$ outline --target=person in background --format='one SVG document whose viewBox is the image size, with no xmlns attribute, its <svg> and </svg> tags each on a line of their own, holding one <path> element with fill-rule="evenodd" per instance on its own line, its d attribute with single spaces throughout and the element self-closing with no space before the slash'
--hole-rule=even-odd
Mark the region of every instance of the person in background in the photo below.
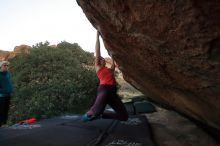
<svg viewBox="0 0 220 146">
<path fill-rule="evenodd" d="M 124 121 L 128 120 L 128 114 L 124 105 L 118 95 L 117 96 L 116 80 L 114 76 L 115 67 L 115 63 L 113 59 L 112 58 L 113 62 L 111 68 L 108 68 L 104 65 L 106 65 L 105 58 L 101 57 L 100 46 L 99 36 L 99 32 L 97 31 L 96 41 L 95 54 L 96 55 L 95 60 L 95 65 L 96 73 L 98 77 L 100 82 L 97 91 L 97 96 L 95 102 L 88 112 L 84 115 L 82 116 L 82 120 L 85 122 L 100 118 L 109 119 L 114 119 L 122 121 Z M 113 108 L 115 112 L 104 112 L 105 108 L 108 103 L 112 108 Z"/>
<path fill-rule="evenodd" d="M 12 91 L 12 87 L 11 76 L 8 70 L 8 68 L 9 62 L 7 61 L 1 61 L 0 64 L 0 127 L 4 124 L 6 124 L 8 118 L 8 114 L 10 102 L 10 98 Z"/>
</svg>

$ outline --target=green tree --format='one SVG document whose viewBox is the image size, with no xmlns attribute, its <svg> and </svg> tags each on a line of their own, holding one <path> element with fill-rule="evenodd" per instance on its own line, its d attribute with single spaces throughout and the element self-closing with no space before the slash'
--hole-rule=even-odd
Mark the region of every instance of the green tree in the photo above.
<svg viewBox="0 0 220 146">
<path fill-rule="evenodd" d="M 10 68 L 14 89 L 9 117 L 9 123 L 32 117 L 41 118 L 45 118 L 66 113 L 82 113 L 89 107 L 95 96 L 96 90 L 96 86 L 98 82 L 93 66 L 94 58 L 93 54 L 86 52 L 76 43 L 72 44 L 67 42 L 62 42 L 55 47 L 50 47 L 48 42 L 43 43 L 39 43 L 32 47 L 31 51 L 27 54 L 23 53 L 16 56 L 10 60 L 11 63 Z"/>
</svg>

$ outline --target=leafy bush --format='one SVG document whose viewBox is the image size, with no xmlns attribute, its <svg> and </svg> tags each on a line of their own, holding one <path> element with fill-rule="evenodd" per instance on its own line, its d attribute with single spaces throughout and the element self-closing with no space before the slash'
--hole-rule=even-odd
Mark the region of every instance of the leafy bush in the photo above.
<svg viewBox="0 0 220 146">
<path fill-rule="evenodd" d="M 92 53 L 85 52 L 78 44 L 74 43 L 62 42 L 55 47 L 50 47 L 48 42 L 44 43 L 39 43 L 32 47 L 31 51 L 27 54 L 23 53 L 16 56 L 10 60 L 10 71 L 12 75 L 12 80 L 14 89 L 9 117 L 9 123 L 32 117 L 40 118 L 44 118 L 66 113 L 80 113 L 85 111 L 89 107 L 95 96 L 98 80 L 95 74 L 95 70 L 85 66 L 93 66 L 94 57 Z"/>
</svg>

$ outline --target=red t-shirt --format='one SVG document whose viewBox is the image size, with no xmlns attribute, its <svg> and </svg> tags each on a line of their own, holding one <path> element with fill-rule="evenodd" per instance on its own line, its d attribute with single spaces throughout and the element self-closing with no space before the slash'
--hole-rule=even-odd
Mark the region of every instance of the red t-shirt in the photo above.
<svg viewBox="0 0 220 146">
<path fill-rule="evenodd" d="M 111 71 L 109 71 L 111 70 L 106 67 L 103 67 L 99 69 L 97 73 L 97 75 L 100 81 L 100 85 L 116 85 L 116 81 L 114 75 Z"/>
</svg>

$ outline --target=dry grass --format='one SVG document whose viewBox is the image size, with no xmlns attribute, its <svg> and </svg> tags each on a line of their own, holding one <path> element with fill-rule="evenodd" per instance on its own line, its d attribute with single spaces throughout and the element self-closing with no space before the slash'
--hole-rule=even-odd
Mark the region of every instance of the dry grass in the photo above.
<svg viewBox="0 0 220 146">
<path fill-rule="evenodd" d="M 135 96 L 142 96 L 143 94 L 139 91 L 136 89 L 131 85 L 123 79 L 123 77 L 119 74 L 116 78 L 117 82 L 120 86 L 119 90 L 118 91 L 119 96 L 123 98 L 121 99 L 125 102 L 128 101 L 134 97 Z"/>
</svg>

